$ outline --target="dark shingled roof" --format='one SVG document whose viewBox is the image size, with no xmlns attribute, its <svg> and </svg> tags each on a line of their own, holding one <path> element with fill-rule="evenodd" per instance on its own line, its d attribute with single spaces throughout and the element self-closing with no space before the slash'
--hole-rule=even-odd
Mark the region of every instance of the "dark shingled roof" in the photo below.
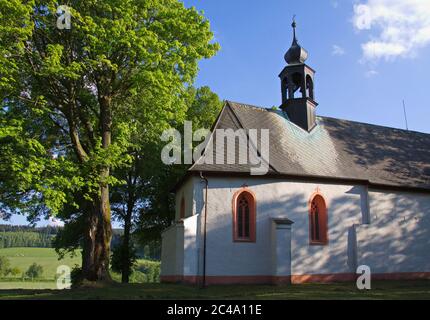
<svg viewBox="0 0 430 320">
<path fill-rule="evenodd" d="M 266 109 L 228 101 L 220 115 L 213 129 L 270 129 L 270 165 L 269 174 L 283 176 L 332 178 L 348 180 L 356 180 L 376 185 L 413 188 L 430 190 L 430 135 L 422 133 L 379 126 L 326 117 L 317 117 L 317 126 L 309 133 L 303 130 L 288 120 L 286 115 L 282 111 Z M 233 165 L 208 165 L 199 161 L 189 169 L 189 173 L 200 172 L 210 172 L 228 176 L 234 173 L 245 174 L 250 172 L 250 166 L 237 164 Z M 215 143 L 216 138 L 214 134 L 211 143 Z M 238 153 L 238 143 L 236 143 L 236 152 Z"/>
</svg>

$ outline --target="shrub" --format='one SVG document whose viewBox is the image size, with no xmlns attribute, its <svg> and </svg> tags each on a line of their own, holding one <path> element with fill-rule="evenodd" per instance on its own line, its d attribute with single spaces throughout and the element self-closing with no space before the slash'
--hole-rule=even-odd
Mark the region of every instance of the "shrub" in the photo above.
<svg viewBox="0 0 430 320">
<path fill-rule="evenodd" d="M 28 277 L 32 279 L 40 278 L 43 274 L 43 268 L 42 266 L 37 264 L 38 263 L 33 263 L 28 269 L 25 274 Z"/>
<path fill-rule="evenodd" d="M 154 283 L 159 282 L 160 270 L 160 262 L 145 260 L 140 260 L 136 269 L 135 273 L 139 272 L 144 274 L 146 278 L 144 282 Z"/>
<path fill-rule="evenodd" d="M 12 270 L 11 268 L 9 273 L 14 277 L 17 277 L 22 274 L 22 271 L 17 267 L 13 267 Z"/>
<path fill-rule="evenodd" d="M 0 277 L 2 276 L 6 276 L 10 271 L 10 263 L 9 259 L 3 256 L 0 256 Z"/>
</svg>

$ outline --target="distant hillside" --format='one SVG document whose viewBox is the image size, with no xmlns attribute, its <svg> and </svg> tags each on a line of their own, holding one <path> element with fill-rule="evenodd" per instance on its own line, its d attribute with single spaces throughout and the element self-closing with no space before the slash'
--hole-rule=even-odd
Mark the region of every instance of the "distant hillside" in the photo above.
<svg viewBox="0 0 430 320">
<path fill-rule="evenodd" d="M 25 247 L 32 247 L 47 248 L 52 247 L 52 240 L 58 232 L 59 228 L 50 226 L 39 228 L 35 228 L 28 226 L 20 226 L 4 225 L 0 225 L 0 248 Z"/>
<path fill-rule="evenodd" d="M 14 225 L 0 225 L 0 249 L 4 248 L 25 247 L 52 248 L 52 241 L 61 229 L 61 227 L 48 226 L 44 227 L 18 226 Z M 112 244 L 113 245 L 119 244 L 119 237 L 124 232 L 120 229 L 113 229 Z"/>
</svg>

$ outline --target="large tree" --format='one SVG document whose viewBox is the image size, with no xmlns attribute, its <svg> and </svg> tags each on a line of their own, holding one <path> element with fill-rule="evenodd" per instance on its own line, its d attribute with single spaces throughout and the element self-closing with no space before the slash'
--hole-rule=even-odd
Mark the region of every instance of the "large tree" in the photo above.
<svg viewBox="0 0 430 320">
<path fill-rule="evenodd" d="M 188 9 L 178 0 L 103 0 L 65 1 L 72 15 L 70 29 L 58 28 L 57 0 L 0 0 L 0 96 L 3 112 L 24 118 L 39 144 L 37 152 L 44 161 L 37 170 L 38 178 L 24 186 L 27 194 L 36 195 L 48 214 L 55 214 L 66 207 L 71 222 L 78 222 L 83 247 L 82 274 L 86 280 L 110 280 L 109 265 L 111 230 L 110 187 L 121 181 L 111 173 L 116 169 L 130 164 L 133 158 L 129 153 L 133 134 L 141 131 L 150 135 L 151 129 L 167 127 L 172 119 L 185 117 L 181 94 L 196 77 L 198 60 L 214 56 L 218 45 L 211 43 L 212 35 L 208 21 L 193 8 Z M 133 116 L 123 117 L 124 113 Z"/>
<path fill-rule="evenodd" d="M 171 190 L 174 185 L 184 174 L 187 166 L 167 166 L 161 161 L 160 154 L 166 143 L 156 137 L 149 139 L 147 133 L 140 136 L 136 134 L 133 138 L 133 144 L 129 151 L 132 156 L 131 165 L 116 170 L 115 175 L 123 182 L 114 187 L 111 192 L 112 211 L 115 218 L 123 224 L 124 232 L 120 245 L 113 260 L 117 262 L 117 268 L 122 274 L 122 282 L 128 282 L 134 255 L 133 247 L 138 239 L 141 246 L 157 247 L 160 243 L 162 230 L 168 226 L 174 218 L 174 198 L 171 194 Z M 217 95 L 211 91 L 209 87 L 202 87 L 197 89 L 192 86 L 182 93 L 186 111 L 185 118 L 176 118 L 170 125 L 182 132 L 185 120 L 192 122 L 194 129 L 206 128 L 210 129 L 222 107 L 222 103 Z M 150 132 L 160 135 L 162 131 L 153 130 Z"/>
</svg>

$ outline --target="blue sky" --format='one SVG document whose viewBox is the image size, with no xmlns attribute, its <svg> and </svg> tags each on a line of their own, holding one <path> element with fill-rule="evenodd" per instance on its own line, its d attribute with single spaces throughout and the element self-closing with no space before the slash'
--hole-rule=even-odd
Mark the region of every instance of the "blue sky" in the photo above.
<svg viewBox="0 0 430 320">
<path fill-rule="evenodd" d="M 184 0 L 185 6 L 193 6 L 205 12 L 221 48 L 217 56 L 200 64 L 200 73 L 197 80 L 197 86 L 209 85 L 221 98 L 266 107 L 280 104 L 280 84 L 278 75 L 286 63 L 283 58 L 291 43 L 292 37 L 291 21 L 293 14 L 297 15 L 297 30 L 299 43 L 310 52 L 308 64 L 317 71 L 315 81 L 316 99 L 319 104 L 317 114 L 398 128 L 405 128 L 402 100 L 406 101 L 410 129 L 430 133 L 430 110 L 427 95 L 430 87 L 428 79 L 430 68 L 430 0 L 372 0 L 368 1 L 336 0 L 271 0 L 267 1 L 243 0 Z M 409 42 L 410 38 L 419 33 L 422 38 Z M 371 13 L 370 22 L 361 14 Z"/>
<path fill-rule="evenodd" d="M 286 0 L 184 0 L 186 7 L 193 6 L 202 11 L 209 20 L 217 42 L 222 46 L 216 57 L 201 62 L 197 86 L 207 85 L 222 98 L 267 107 L 280 105 L 280 85 L 278 75 L 286 63 L 282 58 L 292 42 L 291 20 L 293 15 L 297 15 L 299 43 L 310 52 L 308 64 L 317 71 L 315 82 L 316 99 L 319 104 L 317 114 L 399 128 L 405 128 L 402 100 L 406 101 L 410 130 L 430 133 L 430 107 L 427 95 L 430 90 L 428 75 L 430 68 L 430 0 L 302 0 L 298 1 Z M 15 224 L 26 224 L 25 217 L 14 217 L 11 222 Z"/>
</svg>

